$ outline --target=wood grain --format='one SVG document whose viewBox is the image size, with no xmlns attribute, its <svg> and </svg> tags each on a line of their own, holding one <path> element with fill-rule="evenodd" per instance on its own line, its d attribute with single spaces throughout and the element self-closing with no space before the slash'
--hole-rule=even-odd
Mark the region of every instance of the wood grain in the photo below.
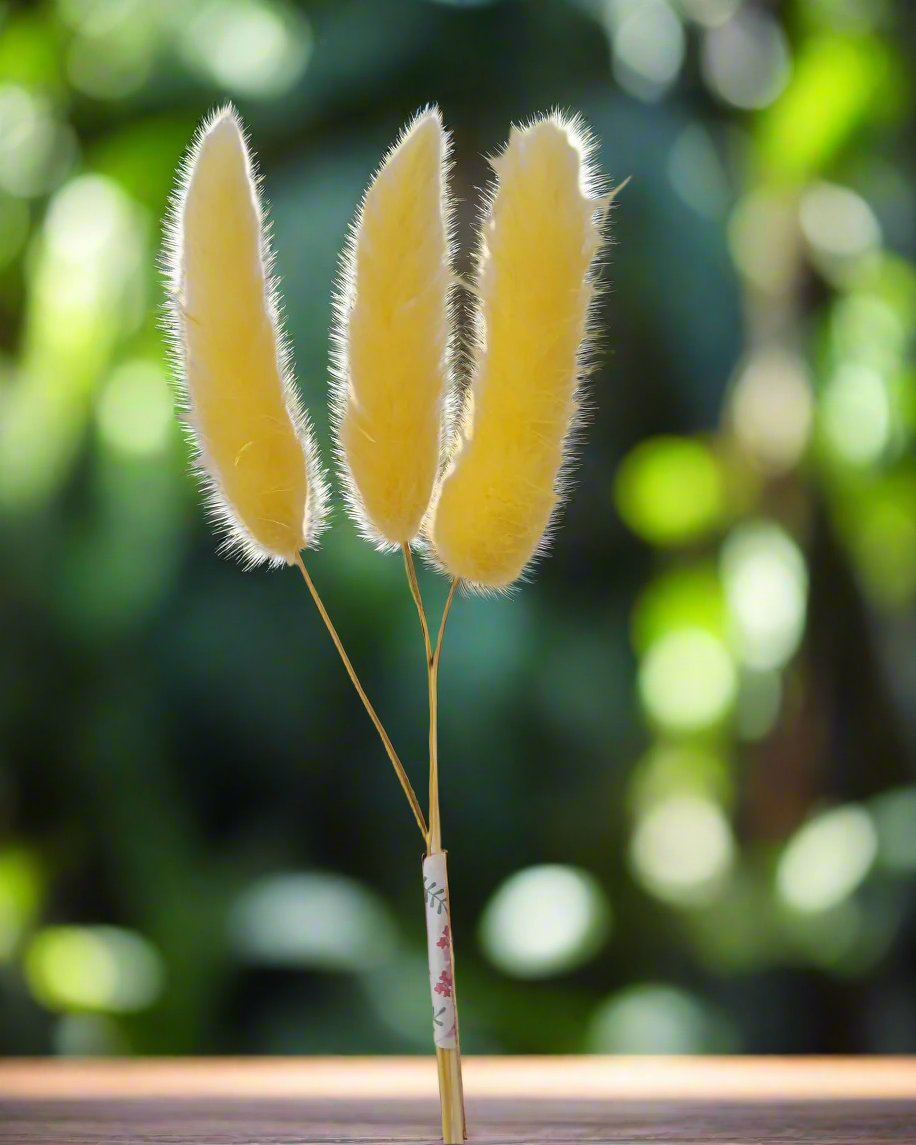
<svg viewBox="0 0 916 1145">
<path fill-rule="evenodd" d="M 466 1061 L 465 1076 L 471 1139 L 483 1145 L 526 1142 L 661 1143 L 668 1145 L 783 1145 L 787 1142 L 816 1142 L 820 1145 L 916 1143 L 916 1059 L 608 1059 L 602 1058 L 470 1059 Z M 129 1145 L 152 1142 L 173 1145 L 268 1145 L 337 1142 L 434 1142 L 439 1140 L 435 1066 L 432 1059 L 349 1059 L 77 1062 L 71 1061 L 11 1061 L 0 1065 L 0 1142 L 58 1145 Z"/>
</svg>

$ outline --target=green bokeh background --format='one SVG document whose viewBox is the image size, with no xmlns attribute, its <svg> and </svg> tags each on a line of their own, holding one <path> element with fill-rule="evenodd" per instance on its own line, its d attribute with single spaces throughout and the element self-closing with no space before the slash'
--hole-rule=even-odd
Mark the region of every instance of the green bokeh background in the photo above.
<svg viewBox="0 0 916 1145">
<path fill-rule="evenodd" d="M 228 98 L 237 103 L 261 159 L 298 378 L 328 458 L 328 331 L 336 260 L 356 203 L 382 152 L 416 108 L 436 100 L 454 134 L 462 271 L 468 268 L 485 161 L 515 122 L 555 106 L 582 111 L 597 136 L 602 169 L 630 183 L 616 208 L 591 420 L 575 490 L 551 556 L 512 598 L 457 600 L 442 665 L 441 762 L 465 1049 L 474 1052 L 916 1052 L 916 488 L 914 375 L 916 199 L 911 78 L 916 10 L 902 0 L 584 0 L 449 4 L 414 0 L 62 0 L 0 5 L 0 1053 L 424 1053 L 430 1043 L 417 832 L 389 767 L 297 574 L 242 570 L 216 556 L 174 417 L 161 334 L 160 226 L 176 167 L 202 115 Z M 372 552 L 340 510 L 310 568 L 418 789 L 424 788 L 425 684 L 420 637 L 399 559 Z M 447 585 L 424 570 L 421 583 L 436 616 Z"/>
</svg>

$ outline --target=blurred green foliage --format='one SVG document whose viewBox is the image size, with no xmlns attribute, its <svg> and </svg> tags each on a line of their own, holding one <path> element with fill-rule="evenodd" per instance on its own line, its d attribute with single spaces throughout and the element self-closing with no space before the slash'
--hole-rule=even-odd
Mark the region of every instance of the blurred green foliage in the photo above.
<svg viewBox="0 0 916 1145">
<path fill-rule="evenodd" d="M 449 3 L 424 0 L 48 0 L 0 4 L 0 1047 L 8 1053 L 425 1052 L 430 1044 L 417 836 L 389 767 L 296 575 L 241 571 L 215 557 L 175 421 L 158 318 L 160 225 L 176 167 L 200 117 L 224 99 L 237 100 L 261 159 L 300 382 L 327 451 L 327 339 L 334 268 L 352 211 L 383 150 L 416 107 L 438 100 L 455 135 L 462 250 L 469 251 L 484 162 L 515 120 L 556 105 L 581 110 L 597 133 L 603 169 L 633 180 L 619 202 L 603 322 L 607 352 L 591 386 L 595 410 L 566 524 L 534 581 L 509 600 L 459 599 L 442 665 L 441 752 L 445 833 L 451 856 L 464 1041 L 468 1051 L 916 1051 L 916 609 L 916 388 L 916 209 L 911 78 L 916 11 L 902 0 L 562 0 Z M 425 692 L 420 639 L 399 561 L 371 552 L 340 513 L 311 569 L 419 790 L 424 786 Z M 424 589 L 437 607 L 446 586 L 424 573 Z"/>
</svg>

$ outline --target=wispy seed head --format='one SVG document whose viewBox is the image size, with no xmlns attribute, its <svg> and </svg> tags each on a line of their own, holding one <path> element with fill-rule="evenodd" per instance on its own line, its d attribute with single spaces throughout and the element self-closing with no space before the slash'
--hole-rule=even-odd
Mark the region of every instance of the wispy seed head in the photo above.
<svg viewBox="0 0 916 1145">
<path fill-rule="evenodd" d="M 562 499 L 572 451 L 573 430 L 580 411 L 579 388 L 585 369 L 595 262 L 601 248 L 608 196 L 601 196 L 596 173 L 589 163 L 589 140 L 580 122 L 552 114 L 512 130 L 505 150 L 491 162 L 497 179 L 483 219 L 475 287 L 477 310 L 472 376 L 456 446 L 429 524 L 435 556 L 447 573 L 481 589 L 503 589 L 512 584 L 544 549 Z"/>
<path fill-rule="evenodd" d="M 386 156 L 371 183 L 356 216 L 342 267 L 337 303 L 336 417 L 341 470 L 351 512 L 363 532 L 382 547 L 408 543 L 416 537 L 428 508 L 439 471 L 449 383 L 449 292 L 453 281 L 450 263 L 451 210 L 446 182 L 449 142 L 437 108 L 420 113 L 406 128 Z"/>
<path fill-rule="evenodd" d="M 228 106 L 203 124 L 186 158 L 170 216 L 167 257 L 171 326 L 177 369 L 184 389 L 186 423 L 196 445 L 209 506 L 227 535 L 226 547 L 240 552 L 247 562 L 291 563 L 301 549 L 313 544 L 322 527 L 326 502 L 325 487 L 306 414 L 299 403 L 280 320 L 269 245 L 254 163 L 237 112 Z"/>
</svg>

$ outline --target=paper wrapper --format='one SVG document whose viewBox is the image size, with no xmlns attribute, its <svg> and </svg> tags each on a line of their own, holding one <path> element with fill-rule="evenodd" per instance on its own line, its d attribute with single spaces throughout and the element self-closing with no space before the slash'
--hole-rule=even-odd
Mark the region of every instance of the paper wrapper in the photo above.
<svg viewBox="0 0 916 1145">
<path fill-rule="evenodd" d="M 423 861 L 423 877 L 428 948 L 428 960 L 432 1007 L 434 1042 L 438 1049 L 457 1050 L 459 1045 L 454 980 L 454 962 L 449 901 L 446 852 L 439 852 L 425 857 Z"/>
</svg>

